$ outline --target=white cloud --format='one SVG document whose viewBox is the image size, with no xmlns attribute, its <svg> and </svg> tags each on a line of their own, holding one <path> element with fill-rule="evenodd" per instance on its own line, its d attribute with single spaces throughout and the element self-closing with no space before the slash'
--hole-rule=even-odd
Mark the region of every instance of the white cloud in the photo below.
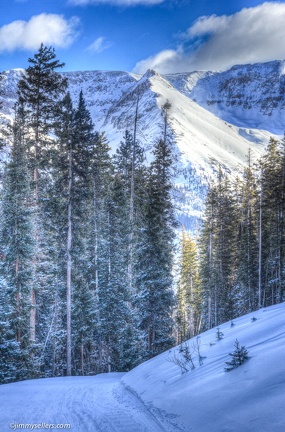
<svg viewBox="0 0 285 432">
<path fill-rule="evenodd" d="M 69 0 L 69 4 L 78 5 L 86 5 L 93 4 L 97 5 L 102 4 L 106 4 L 118 6 L 128 6 L 147 5 L 145 6 L 159 4 L 164 2 L 166 0 Z"/>
<path fill-rule="evenodd" d="M 106 41 L 106 39 L 102 36 L 98 38 L 86 49 L 94 53 L 99 53 L 111 47 L 113 43 Z"/>
<path fill-rule="evenodd" d="M 176 72 L 177 67 L 177 63 L 179 56 L 177 52 L 173 50 L 164 50 L 153 56 L 141 61 L 137 63 L 134 69 L 134 73 L 143 73 L 149 69 L 153 69 L 161 73 Z"/>
<path fill-rule="evenodd" d="M 61 15 L 43 13 L 39 15 L 34 16 L 28 21 L 19 20 L 3 26 L 0 29 L 0 51 L 9 51 L 11 52 L 17 49 L 29 50 L 36 49 L 40 46 L 41 43 L 54 46 L 55 47 L 68 47 L 73 41 L 77 34 L 76 30 L 79 20 L 74 18 L 67 20 Z"/>
<path fill-rule="evenodd" d="M 201 17 L 190 27 L 185 35 L 184 43 L 175 50 L 169 50 L 163 51 L 136 64 L 134 71 L 141 74 L 151 67 L 162 73 L 167 73 L 198 70 L 224 70 L 236 64 L 262 62 L 285 58 L 285 24 L 285 4 L 276 2 L 271 3 L 267 2 L 256 7 L 246 8 L 232 15 L 218 16 L 214 15 Z M 189 50 L 189 43 L 192 44 Z"/>
</svg>

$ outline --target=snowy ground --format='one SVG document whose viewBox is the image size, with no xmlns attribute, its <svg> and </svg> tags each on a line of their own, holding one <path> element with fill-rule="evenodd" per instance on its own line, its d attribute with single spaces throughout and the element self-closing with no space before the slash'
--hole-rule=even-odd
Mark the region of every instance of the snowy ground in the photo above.
<svg viewBox="0 0 285 432">
<path fill-rule="evenodd" d="M 234 320 L 234 326 L 229 322 L 221 325 L 220 329 L 224 334 L 223 340 L 217 340 L 215 328 L 200 335 L 201 353 L 204 357 L 203 365 L 199 366 L 197 353 L 193 353 L 195 368 L 181 375 L 180 368 L 171 362 L 174 355 L 179 356 L 179 349 L 175 348 L 139 366 L 125 375 L 122 379 L 145 403 L 156 408 L 178 416 L 179 421 L 185 425 L 186 432 L 285 432 L 285 302 L 241 317 Z M 236 339 L 248 349 L 250 358 L 244 364 L 230 372 L 224 372 L 225 362 L 230 360 L 228 353 L 235 351 L 234 343 Z M 196 341 L 195 339 L 189 341 L 189 346 L 192 351 Z"/>
<path fill-rule="evenodd" d="M 86 377 L 55 378 L 26 381 L 0 386 L 0 432 L 23 429 L 38 430 L 51 429 L 51 425 L 70 425 L 70 430 L 78 432 L 227 432 L 285 432 L 285 302 L 244 316 L 234 320 L 234 326 L 229 322 L 219 326 L 224 335 L 222 340 L 216 340 L 216 328 L 200 335 L 201 353 L 204 357 L 203 364 L 199 366 L 197 354 L 193 354 L 195 368 L 182 375 L 179 367 L 171 361 L 174 354 L 180 355 L 177 347 L 142 364 L 127 374 L 115 373 Z M 234 343 L 236 339 L 248 349 L 250 358 L 241 366 L 230 372 L 224 372 L 225 361 L 230 360 L 228 353 L 234 351 Z M 188 342 L 192 350 L 196 338 Z"/>
<path fill-rule="evenodd" d="M 162 426 L 159 418 L 155 417 L 136 396 L 124 388 L 121 382 L 122 373 L 101 374 L 93 377 L 73 377 L 42 379 L 19 382 L 0 386 L 0 432 L 23 429 L 22 425 L 32 425 L 29 429 L 40 430 L 37 426 L 43 423 L 49 425 L 57 425 L 61 428 L 65 425 L 70 425 L 70 430 L 77 432 L 156 432 L 174 431 L 172 427 Z"/>
</svg>

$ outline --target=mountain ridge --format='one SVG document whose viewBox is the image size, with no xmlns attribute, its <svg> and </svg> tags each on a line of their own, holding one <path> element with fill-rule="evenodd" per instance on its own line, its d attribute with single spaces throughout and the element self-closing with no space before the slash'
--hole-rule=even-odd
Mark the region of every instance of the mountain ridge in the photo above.
<svg viewBox="0 0 285 432">
<path fill-rule="evenodd" d="M 246 156 L 250 147 L 255 160 L 261 155 L 271 135 L 279 137 L 285 128 L 285 87 L 284 60 L 259 64 L 234 66 L 227 71 L 220 72 L 204 71 L 163 75 L 153 70 L 148 70 L 144 75 L 140 75 L 122 71 L 90 71 L 62 72 L 68 79 L 70 92 L 75 105 L 81 89 L 97 131 L 105 132 L 114 152 L 122 139 L 126 129 L 131 131 L 134 127 L 135 109 L 138 102 L 139 119 L 138 124 L 138 138 L 145 150 L 147 161 L 151 158 L 150 151 L 154 143 L 162 134 L 164 121 L 162 107 L 167 100 L 171 105 L 168 117 L 168 133 L 177 160 L 175 186 L 179 193 L 175 194 L 178 214 L 184 218 L 191 229 L 200 217 L 207 188 L 210 181 L 215 179 L 219 166 L 232 177 L 241 173 L 246 165 Z M 2 112 L 11 120 L 17 92 L 17 83 L 24 71 L 20 69 L 3 72 L 3 79 L 1 85 L 3 107 Z"/>
<path fill-rule="evenodd" d="M 169 80 L 179 87 L 181 92 L 193 99 L 199 104 L 224 120 L 241 127 L 264 128 L 274 134 L 283 134 L 285 127 L 284 115 L 285 105 L 285 60 L 270 61 L 272 62 L 240 65 L 236 65 L 225 71 L 215 72 L 207 71 L 203 72 L 201 71 L 183 74 L 179 76 L 171 75 L 168 76 Z"/>
</svg>

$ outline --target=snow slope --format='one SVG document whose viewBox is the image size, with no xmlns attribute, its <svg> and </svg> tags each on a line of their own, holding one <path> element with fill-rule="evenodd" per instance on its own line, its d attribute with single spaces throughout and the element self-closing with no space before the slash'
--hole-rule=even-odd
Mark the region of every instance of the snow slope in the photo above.
<svg viewBox="0 0 285 432">
<path fill-rule="evenodd" d="M 254 128 L 267 130 L 274 134 L 283 134 L 285 129 L 285 118 L 284 114 L 285 106 L 285 61 L 271 61 L 271 62 L 252 64 L 234 66 L 228 70 L 220 72 L 208 72 L 204 71 L 181 74 L 166 75 L 166 78 L 181 92 L 194 100 L 202 106 L 224 120 L 237 126 Z"/>
<path fill-rule="evenodd" d="M 179 367 L 170 361 L 174 354 L 179 355 L 177 347 L 137 367 L 123 377 L 123 382 L 135 392 L 141 400 L 149 406 L 176 416 L 182 430 L 198 432 L 285 432 L 285 302 L 244 316 L 234 320 L 234 327 L 228 322 L 220 326 L 220 330 L 224 333 L 224 337 L 221 341 L 216 340 L 216 329 L 210 330 L 200 335 L 201 347 L 201 353 L 204 357 L 203 365 L 199 366 L 197 353 L 194 357 L 195 368 L 182 375 Z M 250 358 L 240 367 L 229 372 L 224 372 L 225 361 L 231 360 L 227 353 L 234 352 L 234 343 L 236 339 L 248 349 Z M 188 342 L 191 348 L 197 339 L 193 339 Z M 256 320 L 252 321 L 253 316 Z"/>
<path fill-rule="evenodd" d="M 133 118 L 136 94 L 140 94 L 139 108 L 141 113 L 147 113 L 147 115 L 141 114 L 139 121 L 142 130 L 147 139 L 140 139 L 146 150 L 161 133 L 163 126 L 162 108 L 167 100 L 172 104 L 168 114 L 168 130 L 176 159 L 176 176 L 174 182 L 178 194 L 174 195 L 177 218 L 189 230 L 195 230 L 203 208 L 206 192 L 210 181 L 216 179 L 219 166 L 233 178 L 242 173 L 247 163 L 247 155 L 250 147 L 253 158 L 258 159 L 263 152 L 265 144 L 269 141 L 270 133 L 264 130 L 259 130 L 237 127 L 226 122 L 204 108 L 186 96 L 169 83 L 165 78 L 153 71 L 149 71 L 138 82 L 136 87 L 132 88 L 132 98 L 125 94 L 122 103 L 118 102 L 112 110 L 113 121 L 124 117 L 125 112 L 129 113 L 128 123 L 117 121 L 115 125 L 116 131 L 124 131 L 126 126 L 131 124 Z M 105 124 L 107 136 L 113 136 L 109 126 L 112 122 L 107 115 Z"/>
<path fill-rule="evenodd" d="M 257 432 L 285 432 L 285 302 L 244 316 L 234 320 L 234 326 L 229 322 L 220 326 L 220 330 L 224 333 L 224 339 L 216 341 L 216 329 L 210 330 L 200 335 L 201 353 L 204 357 L 203 365 L 199 366 L 197 354 L 193 355 L 195 368 L 182 375 L 179 367 L 170 361 L 174 354 L 179 355 L 178 346 L 142 364 L 126 374 L 118 373 L 105 374 L 89 377 L 50 378 L 26 381 L 0 386 L 0 431 L 6 432 L 18 424 L 70 424 L 70 429 L 79 432 Z M 230 359 L 228 353 L 234 351 L 234 343 L 236 339 L 248 349 L 250 358 L 240 367 L 229 372 L 224 371 L 225 361 Z M 196 338 L 189 341 L 191 349 Z"/>
</svg>

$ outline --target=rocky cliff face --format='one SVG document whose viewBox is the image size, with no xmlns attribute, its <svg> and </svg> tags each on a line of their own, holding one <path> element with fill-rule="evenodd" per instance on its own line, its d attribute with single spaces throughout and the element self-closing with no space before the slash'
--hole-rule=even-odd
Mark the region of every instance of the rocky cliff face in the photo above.
<svg viewBox="0 0 285 432">
<path fill-rule="evenodd" d="M 168 76 L 170 82 L 182 92 L 202 106 L 223 119 L 238 126 L 264 129 L 276 134 L 283 134 L 285 127 L 285 61 L 275 61 L 273 62 L 244 65 L 237 65 L 226 71 L 216 73 L 210 72 L 196 72 L 188 74 L 181 74 Z"/>
</svg>

